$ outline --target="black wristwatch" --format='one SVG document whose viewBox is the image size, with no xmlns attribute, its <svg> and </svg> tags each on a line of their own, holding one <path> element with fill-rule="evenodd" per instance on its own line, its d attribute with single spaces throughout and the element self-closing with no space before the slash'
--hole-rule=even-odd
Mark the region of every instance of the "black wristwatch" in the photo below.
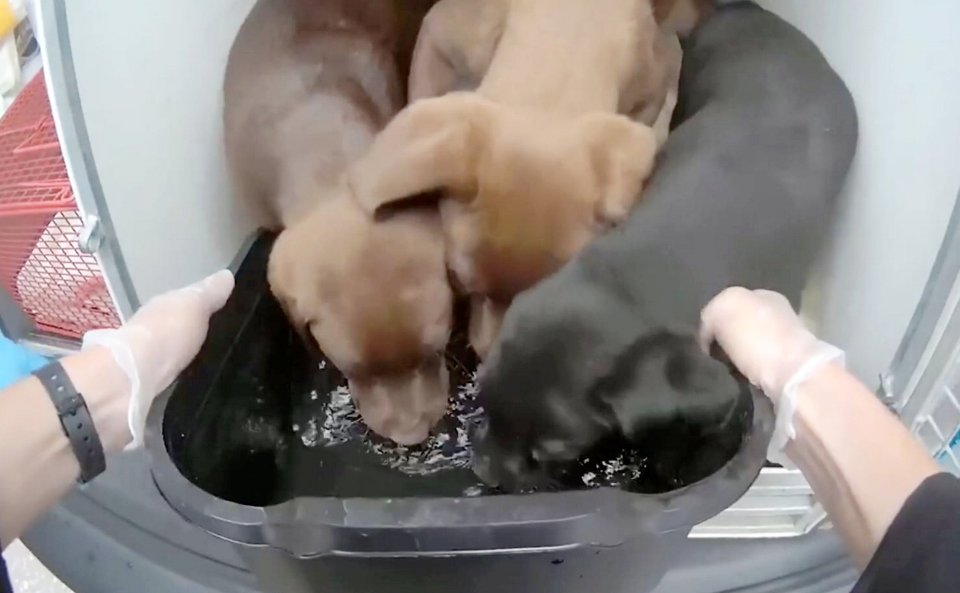
<svg viewBox="0 0 960 593">
<path fill-rule="evenodd" d="M 85 484 L 105 471 L 106 467 L 104 451 L 90 412 L 82 395 L 76 391 L 64 368 L 58 361 L 54 361 L 34 373 L 43 385 L 51 399 L 57 411 L 63 430 L 69 441 L 80 467 L 79 484 Z"/>
</svg>

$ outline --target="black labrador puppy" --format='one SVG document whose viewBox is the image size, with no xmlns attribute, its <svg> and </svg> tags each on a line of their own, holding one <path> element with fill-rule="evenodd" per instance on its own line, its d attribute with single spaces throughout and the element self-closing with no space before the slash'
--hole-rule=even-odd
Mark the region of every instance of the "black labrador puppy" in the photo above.
<svg viewBox="0 0 960 593">
<path fill-rule="evenodd" d="M 475 468 L 483 478 L 510 490 L 536 486 L 553 464 L 569 462 L 611 435 L 663 438 L 664 453 L 694 461 L 710 450 L 709 438 L 729 417 L 744 392 L 727 366 L 703 354 L 696 344 L 700 310 L 720 290 L 735 285 L 780 291 L 796 306 L 856 149 L 858 130 L 856 111 L 847 88 L 809 38 L 778 17 L 747 1 L 725 6 L 699 28 L 686 43 L 676 127 L 665 146 L 658 168 L 641 204 L 623 227 L 597 240 L 557 274 L 515 300 L 481 382 L 481 399 L 489 420 L 476 434 Z"/>
</svg>

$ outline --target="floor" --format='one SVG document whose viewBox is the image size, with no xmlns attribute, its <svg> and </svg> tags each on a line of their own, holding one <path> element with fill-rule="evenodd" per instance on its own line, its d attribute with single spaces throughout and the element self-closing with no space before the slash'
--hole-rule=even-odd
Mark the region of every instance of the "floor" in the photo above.
<svg viewBox="0 0 960 593">
<path fill-rule="evenodd" d="M 7 564 L 14 593 L 73 593 L 70 589 L 56 578 L 20 541 L 15 541 L 5 550 L 3 555 Z"/>
</svg>

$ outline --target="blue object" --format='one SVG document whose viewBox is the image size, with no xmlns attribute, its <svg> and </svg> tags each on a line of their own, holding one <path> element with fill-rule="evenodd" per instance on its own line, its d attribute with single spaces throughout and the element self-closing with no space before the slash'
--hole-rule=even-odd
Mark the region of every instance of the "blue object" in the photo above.
<svg viewBox="0 0 960 593">
<path fill-rule="evenodd" d="M 0 592 L 5 592 L 12 591 L 12 586 L 10 583 L 7 569 L 4 561 L 2 555 L 0 555 Z"/>
<path fill-rule="evenodd" d="M 48 363 L 47 359 L 10 340 L 4 336 L 0 336 L 0 389 L 4 389 Z"/>
</svg>

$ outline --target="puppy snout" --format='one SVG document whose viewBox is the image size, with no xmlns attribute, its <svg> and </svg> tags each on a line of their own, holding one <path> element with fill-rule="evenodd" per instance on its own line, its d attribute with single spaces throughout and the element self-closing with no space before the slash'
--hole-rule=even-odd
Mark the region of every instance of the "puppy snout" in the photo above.
<svg viewBox="0 0 960 593">
<path fill-rule="evenodd" d="M 475 452 L 472 465 L 473 472 L 484 482 L 489 485 L 502 488 L 508 491 L 525 491 L 535 484 L 534 478 L 537 474 L 539 465 L 528 456 L 514 452 L 507 453 L 497 452 L 490 454 L 479 453 Z"/>
<path fill-rule="evenodd" d="M 496 441 L 491 433 L 488 420 L 484 420 L 471 429 L 470 434 L 473 449 L 472 468 L 475 474 L 486 484 L 503 488 L 509 490 L 520 490 L 536 470 L 538 465 L 534 459 L 519 447 L 505 446 Z"/>
<path fill-rule="evenodd" d="M 427 439 L 433 426 L 442 418 L 447 410 L 449 378 L 446 368 L 439 359 L 435 362 L 431 360 L 412 371 L 369 378 L 351 380 L 351 393 L 367 426 L 376 433 L 403 445 L 416 445 Z"/>
</svg>

